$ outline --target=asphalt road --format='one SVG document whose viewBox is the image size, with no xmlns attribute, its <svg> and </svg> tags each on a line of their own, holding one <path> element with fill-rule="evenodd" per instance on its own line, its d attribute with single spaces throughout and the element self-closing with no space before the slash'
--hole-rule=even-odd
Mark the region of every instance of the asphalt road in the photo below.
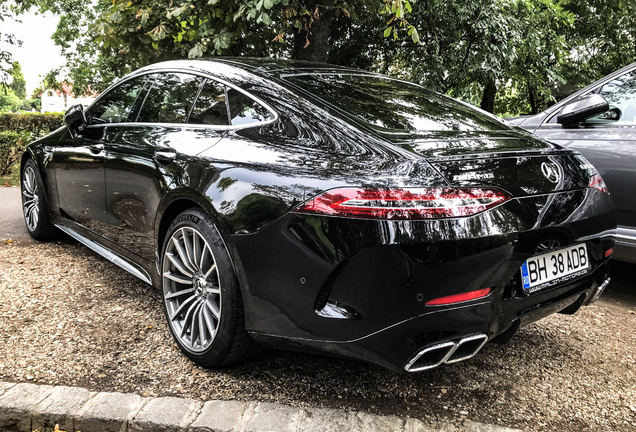
<svg viewBox="0 0 636 432">
<path fill-rule="evenodd" d="M 30 237 L 25 225 L 22 214 L 20 188 L 14 187 L 0 187 L 0 239 L 29 239 Z"/>
</svg>

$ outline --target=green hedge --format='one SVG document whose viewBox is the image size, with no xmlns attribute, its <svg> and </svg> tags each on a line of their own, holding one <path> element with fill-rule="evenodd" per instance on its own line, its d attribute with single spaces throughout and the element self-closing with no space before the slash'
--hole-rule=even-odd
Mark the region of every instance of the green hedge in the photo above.
<svg viewBox="0 0 636 432">
<path fill-rule="evenodd" d="M 27 144 L 32 141 L 32 133 L 25 131 L 21 132 L 7 131 L 2 131 L 0 134 L 0 176 L 6 176 L 10 174 L 12 166 L 20 161 L 23 152 Z"/>
<path fill-rule="evenodd" d="M 26 146 L 34 140 L 44 136 L 62 126 L 63 124 L 63 114 L 45 114 L 33 113 L 15 114 L 8 113 L 4 114 L 0 114 L 0 176 L 10 175 L 13 164 L 19 163 L 22 154 Z"/>
<path fill-rule="evenodd" d="M 7 113 L 5 114 L 0 114 L 0 132 L 9 131 L 19 132 L 28 131 L 33 134 L 33 140 L 41 137 L 55 130 L 63 125 L 63 114 L 43 114 L 35 113 L 13 114 Z"/>
</svg>

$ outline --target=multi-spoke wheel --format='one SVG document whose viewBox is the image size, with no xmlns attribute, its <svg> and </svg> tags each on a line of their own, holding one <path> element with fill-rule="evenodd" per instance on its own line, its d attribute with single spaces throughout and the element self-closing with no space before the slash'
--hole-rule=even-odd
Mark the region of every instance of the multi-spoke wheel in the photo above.
<svg viewBox="0 0 636 432">
<path fill-rule="evenodd" d="M 39 203 L 38 188 L 35 177 L 35 171 L 31 166 L 27 166 L 23 172 L 22 185 L 22 193 L 25 198 L 23 201 L 23 206 L 25 221 L 29 231 L 34 231 L 37 227 L 39 216 L 39 210 L 38 205 Z"/>
<path fill-rule="evenodd" d="M 23 166 L 21 180 L 22 202 L 23 212 L 26 226 L 31 236 L 38 240 L 47 240 L 56 236 L 57 230 L 50 222 L 44 194 L 42 179 L 34 161 L 29 158 Z"/>
<path fill-rule="evenodd" d="M 244 327 L 242 297 L 235 271 L 222 238 L 216 229 L 212 220 L 206 213 L 198 209 L 189 209 L 182 213 L 171 223 L 163 244 L 162 263 L 162 286 L 164 302 L 167 319 L 174 337 L 181 349 L 195 362 L 206 367 L 221 366 L 244 359 L 258 351 L 258 346 L 246 333 Z"/>
<path fill-rule="evenodd" d="M 215 260 L 208 243 L 196 229 L 188 227 L 183 227 L 173 233 L 169 240 L 164 254 L 163 267 L 163 293 L 166 304 L 167 313 L 175 334 L 180 340 L 181 345 L 191 351 L 196 353 L 204 351 L 210 346 L 216 335 L 221 314 L 221 298 L 220 281 Z"/>
</svg>

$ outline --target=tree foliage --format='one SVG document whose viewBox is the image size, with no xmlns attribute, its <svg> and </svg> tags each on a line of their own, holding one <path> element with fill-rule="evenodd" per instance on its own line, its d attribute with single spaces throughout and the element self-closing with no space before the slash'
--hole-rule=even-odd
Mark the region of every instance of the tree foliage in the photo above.
<svg viewBox="0 0 636 432">
<path fill-rule="evenodd" d="M 11 83 L 9 87 L 19 99 L 26 99 L 26 81 L 22 72 L 20 64 L 16 61 L 17 62 L 13 62 L 10 72 L 11 79 Z"/>
<path fill-rule="evenodd" d="M 631 0 L 250 0 L 62 0 L 24 0 L 15 10 L 25 10 L 34 6 L 57 14 L 62 18 L 53 38 L 68 57 L 68 65 L 65 71 L 55 71 L 47 77 L 51 81 L 59 81 L 62 74 L 80 91 L 89 88 L 102 91 L 115 78 L 139 67 L 162 60 L 222 55 L 237 56 L 277 57 L 322 61 L 373 70 L 418 82 L 430 88 L 469 101 L 490 111 L 513 114 L 543 110 L 553 99 L 550 88 L 567 82 L 579 87 L 636 60 L 636 2 Z"/>
<path fill-rule="evenodd" d="M 21 104 L 21 99 L 17 96 L 15 94 L 11 89 L 0 90 L 0 113 L 12 112 L 18 110 Z"/>
<path fill-rule="evenodd" d="M 10 52 L 4 49 L 0 46 L 0 87 L 6 89 L 10 81 L 11 71 L 13 64 L 12 56 Z M 15 11 L 11 9 L 8 3 L 4 0 L 0 0 L 0 24 L 15 18 Z M 3 30 L 3 26 L 0 25 L 0 44 L 2 43 L 8 45 L 21 46 L 21 41 L 15 38 L 15 36 Z"/>
</svg>

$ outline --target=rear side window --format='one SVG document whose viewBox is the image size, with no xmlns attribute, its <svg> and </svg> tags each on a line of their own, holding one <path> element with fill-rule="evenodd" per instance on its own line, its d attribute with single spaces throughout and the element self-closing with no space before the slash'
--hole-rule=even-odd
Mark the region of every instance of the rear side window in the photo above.
<svg viewBox="0 0 636 432">
<path fill-rule="evenodd" d="M 188 123 L 196 124 L 219 125 L 229 125 L 229 120 L 225 92 L 225 86 L 212 80 L 207 80 L 202 89 L 195 103 L 189 118 Z"/>
<path fill-rule="evenodd" d="M 88 124 L 115 123 L 127 122 L 128 115 L 135 101 L 143 88 L 147 78 L 143 76 L 126 81 L 110 91 L 99 99 L 86 113 Z"/>
<path fill-rule="evenodd" d="M 341 113 L 354 117 L 360 122 L 375 129 L 400 132 L 404 131 L 423 132 L 464 131 L 490 131 L 509 130 L 510 126 L 505 124 L 496 116 L 444 95 L 422 88 L 421 86 L 375 75 L 321 74 L 308 74 L 283 77 L 288 81 L 299 87 L 310 95 L 339 109 Z"/>
<path fill-rule="evenodd" d="M 187 74 L 175 73 L 165 73 L 161 74 L 157 74 L 153 85 L 145 98 L 144 102 L 136 122 L 169 123 L 185 123 L 189 115 L 194 102 L 205 79 L 201 77 Z"/>
<path fill-rule="evenodd" d="M 273 118 L 272 114 L 264 107 L 246 95 L 234 89 L 228 89 L 227 93 L 229 108 L 231 125 L 238 125 L 249 124 L 267 121 Z"/>
</svg>

